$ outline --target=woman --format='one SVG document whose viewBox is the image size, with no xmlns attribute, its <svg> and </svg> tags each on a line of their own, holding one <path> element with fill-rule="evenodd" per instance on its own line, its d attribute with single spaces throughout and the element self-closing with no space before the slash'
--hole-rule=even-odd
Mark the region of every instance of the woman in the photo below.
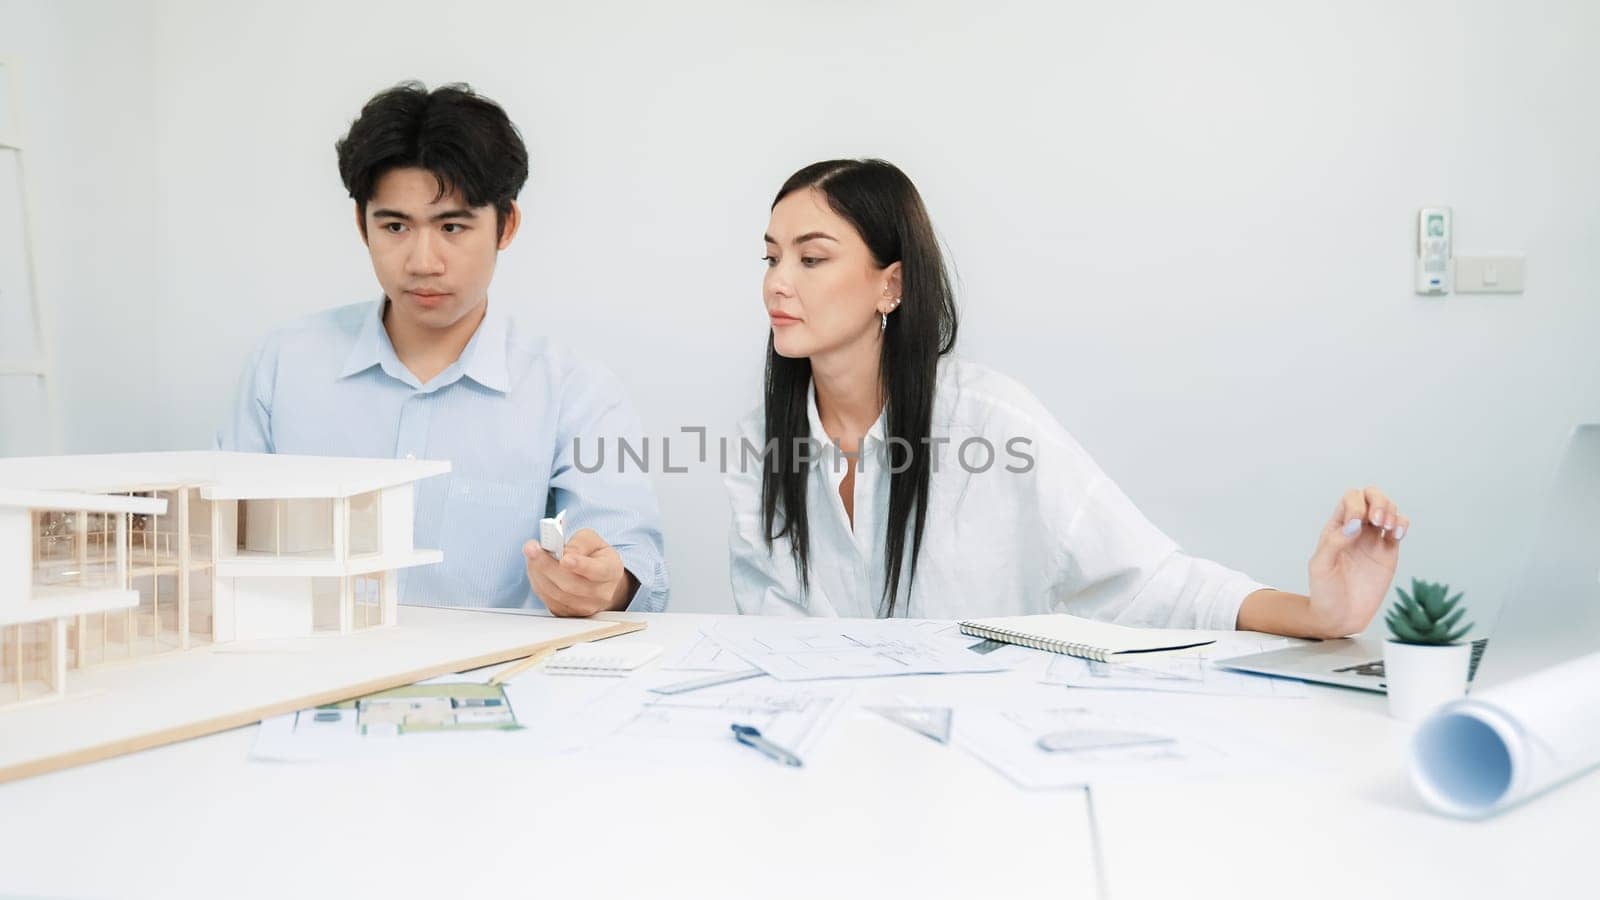
<svg viewBox="0 0 1600 900">
<path fill-rule="evenodd" d="M 1148 521 L 1030 392 L 997 372 L 950 356 L 958 326 L 952 290 L 929 217 L 914 186 L 898 168 L 880 160 L 834 160 L 808 166 L 787 180 L 774 202 L 766 236 L 764 300 L 771 321 L 764 404 L 741 423 L 741 451 L 725 476 L 733 509 L 732 582 L 740 612 L 760 614 L 961 618 L 1063 611 L 1129 625 L 1250 630 L 1317 638 L 1350 635 L 1366 627 L 1388 590 L 1409 521 L 1376 488 L 1346 492 L 1323 528 L 1309 566 L 1309 597 L 1274 590 L 1213 562 L 1189 557 Z"/>
</svg>

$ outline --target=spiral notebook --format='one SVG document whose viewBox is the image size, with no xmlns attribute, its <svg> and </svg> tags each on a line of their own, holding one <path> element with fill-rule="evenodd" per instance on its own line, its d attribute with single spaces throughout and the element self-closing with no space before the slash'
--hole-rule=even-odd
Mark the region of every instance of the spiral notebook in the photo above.
<svg viewBox="0 0 1600 900">
<path fill-rule="evenodd" d="M 641 667 L 661 654 L 663 649 L 660 645 L 637 642 L 602 642 L 580 643 L 560 650 L 545 664 L 544 671 L 548 674 L 614 676 L 621 677 Z"/>
<path fill-rule="evenodd" d="M 1043 614 L 971 620 L 959 622 L 961 632 L 968 635 L 1108 663 L 1117 655 L 1187 649 L 1214 643 L 1214 639 L 1201 637 L 1201 632 L 1137 628 L 1092 620 L 1065 614 Z"/>
</svg>

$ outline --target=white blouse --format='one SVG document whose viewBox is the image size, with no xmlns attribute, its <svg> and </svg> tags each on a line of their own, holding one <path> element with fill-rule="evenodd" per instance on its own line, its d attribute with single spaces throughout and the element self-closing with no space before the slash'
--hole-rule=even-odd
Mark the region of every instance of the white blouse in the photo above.
<svg viewBox="0 0 1600 900">
<path fill-rule="evenodd" d="M 916 578 L 907 597 L 911 544 L 908 533 L 895 615 L 935 619 L 1064 612 L 1133 626 L 1233 630 L 1243 598 L 1265 585 L 1211 561 L 1190 557 L 1147 519 L 1028 390 L 1000 373 L 948 356 L 939 363 L 931 431 L 935 470 L 930 475 L 928 511 Z M 854 529 L 838 494 L 849 460 L 828 440 L 817 411 L 813 389 L 808 405 L 811 434 L 823 444 L 810 468 L 806 502 L 810 537 L 810 591 L 802 592 L 787 537 L 765 544 L 761 513 L 761 462 L 755 453 L 766 443 L 763 410 L 759 407 L 740 422 L 738 442 L 751 449 L 732 448 L 724 480 L 732 505 L 731 582 L 741 614 L 875 617 L 882 614 L 890 479 L 882 415 L 862 441 L 854 490 Z"/>
</svg>

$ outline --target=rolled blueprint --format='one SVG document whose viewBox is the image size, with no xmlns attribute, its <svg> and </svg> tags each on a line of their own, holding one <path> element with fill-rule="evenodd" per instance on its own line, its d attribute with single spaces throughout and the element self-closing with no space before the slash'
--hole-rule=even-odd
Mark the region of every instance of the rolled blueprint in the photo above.
<svg viewBox="0 0 1600 900">
<path fill-rule="evenodd" d="M 1600 765 L 1600 652 L 1539 671 L 1443 706 L 1423 722 L 1412 739 L 1411 778 L 1418 791 L 1435 810 L 1452 815 L 1473 818 L 1489 816 Z"/>
</svg>

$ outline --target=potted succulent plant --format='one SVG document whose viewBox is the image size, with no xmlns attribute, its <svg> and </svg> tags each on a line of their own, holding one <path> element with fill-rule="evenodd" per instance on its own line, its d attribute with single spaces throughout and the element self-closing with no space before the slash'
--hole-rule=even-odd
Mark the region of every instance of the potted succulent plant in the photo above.
<svg viewBox="0 0 1600 900">
<path fill-rule="evenodd" d="M 1449 586 L 1413 578 L 1411 593 L 1396 587 L 1400 599 L 1385 616 L 1392 637 L 1385 642 L 1384 667 L 1391 716 L 1404 720 L 1419 719 L 1443 703 L 1462 696 L 1466 689 L 1471 657 L 1471 644 L 1460 641 L 1474 625 L 1456 627 L 1466 610 L 1460 606 L 1461 592 L 1449 597 Z"/>
</svg>

